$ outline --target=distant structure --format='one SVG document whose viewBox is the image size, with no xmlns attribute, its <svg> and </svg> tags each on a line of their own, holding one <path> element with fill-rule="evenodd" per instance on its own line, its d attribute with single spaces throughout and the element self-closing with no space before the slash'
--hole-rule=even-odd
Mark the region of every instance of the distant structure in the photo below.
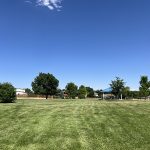
<svg viewBox="0 0 150 150">
<path fill-rule="evenodd" d="M 103 95 L 102 96 L 103 99 L 114 99 L 115 97 L 112 93 L 112 88 L 108 88 L 103 90 L 102 91 Z"/>
<path fill-rule="evenodd" d="M 94 97 L 98 98 L 99 96 L 97 92 L 94 92 Z"/>
<path fill-rule="evenodd" d="M 16 95 L 19 96 L 27 96 L 27 92 L 26 94 L 25 89 L 17 88 L 16 91 Z"/>
</svg>

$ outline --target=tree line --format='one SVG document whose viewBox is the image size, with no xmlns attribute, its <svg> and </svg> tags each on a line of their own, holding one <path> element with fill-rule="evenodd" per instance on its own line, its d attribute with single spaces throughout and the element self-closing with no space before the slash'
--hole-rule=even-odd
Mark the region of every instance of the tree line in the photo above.
<svg viewBox="0 0 150 150">
<path fill-rule="evenodd" d="M 34 80 L 31 84 L 32 85 L 32 89 L 34 93 L 35 94 L 44 95 L 46 99 L 47 99 L 49 95 L 52 96 L 58 96 L 62 98 L 66 98 L 75 99 L 78 95 L 78 98 L 94 97 L 94 91 L 93 89 L 89 87 L 84 87 L 86 86 L 82 85 L 78 88 L 78 86 L 74 84 L 76 83 L 71 82 L 66 85 L 65 89 L 61 90 L 62 89 L 58 89 L 59 81 L 59 80 L 55 78 L 52 74 L 47 73 L 39 73 L 39 74 Z"/>
<path fill-rule="evenodd" d="M 82 84 L 78 89 L 78 87 L 75 83 L 71 82 L 66 85 L 65 89 L 61 90 L 62 89 L 58 89 L 59 84 L 59 80 L 52 74 L 48 73 L 43 73 L 41 72 L 36 76 L 31 84 L 32 88 L 32 90 L 28 89 L 25 90 L 26 92 L 29 96 L 36 95 L 40 95 L 45 96 L 46 99 L 50 96 L 65 98 L 73 99 L 77 98 L 82 99 L 84 99 L 88 97 L 92 98 L 96 96 L 97 97 L 102 98 L 104 93 L 103 90 L 100 90 L 94 91 L 94 89 L 90 87 L 86 87 Z M 150 82 L 148 78 L 148 76 L 141 76 L 139 83 L 140 84 L 139 91 L 132 91 L 131 92 L 130 87 L 126 86 L 126 84 L 122 78 L 117 77 L 113 80 L 111 82 L 109 85 L 111 88 L 111 94 L 113 94 L 115 99 L 124 98 L 124 99 L 137 98 L 142 98 L 146 99 L 150 94 Z M 0 102 L 14 102 L 16 99 L 16 94 L 14 86 L 10 83 L 0 83 Z M 94 94 L 96 93 L 97 95 Z"/>
</svg>

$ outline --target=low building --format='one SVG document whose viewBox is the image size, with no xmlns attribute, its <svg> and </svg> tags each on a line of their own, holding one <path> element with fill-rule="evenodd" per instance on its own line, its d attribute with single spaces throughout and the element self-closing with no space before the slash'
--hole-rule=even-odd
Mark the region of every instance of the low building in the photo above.
<svg viewBox="0 0 150 150">
<path fill-rule="evenodd" d="M 25 89 L 17 88 L 16 91 L 16 95 L 19 96 L 27 96 L 27 92 L 26 94 Z"/>
<path fill-rule="evenodd" d="M 100 97 L 99 96 L 97 92 L 94 92 L 94 97 L 96 98 Z"/>
</svg>

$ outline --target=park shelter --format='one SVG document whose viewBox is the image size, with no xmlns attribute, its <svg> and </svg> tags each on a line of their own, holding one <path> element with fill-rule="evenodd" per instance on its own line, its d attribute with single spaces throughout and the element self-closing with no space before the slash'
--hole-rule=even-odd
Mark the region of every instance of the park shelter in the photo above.
<svg viewBox="0 0 150 150">
<path fill-rule="evenodd" d="M 112 88 L 110 87 L 111 88 L 107 88 L 103 90 L 102 91 L 103 95 L 103 99 L 105 99 L 107 97 L 113 97 L 114 95 L 112 93 Z"/>
</svg>

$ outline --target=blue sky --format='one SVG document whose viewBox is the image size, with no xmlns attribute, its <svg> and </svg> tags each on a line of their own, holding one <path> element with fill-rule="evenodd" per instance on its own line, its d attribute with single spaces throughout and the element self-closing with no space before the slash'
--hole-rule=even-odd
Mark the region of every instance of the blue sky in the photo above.
<svg viewBox="0 0 150 150">
<path fill-rule="evenodd" d="M 0 82 L 11 82 L 16 87 L 26 88 L 27 87 L 31 88 L 31 83 L 35 76 L 40 72 L 51 73 L 59 79 L 60 83 L 60 88 L 64 88 L 68 82 L 72 81 L 78 85 L 78 86 L 82 84 L 93 87 L 95 89 L 102 89 L 107 88 L 111 80 L 118 76 L 124 79 L 127 85 L 131 87 L 131 89 L 138 89 L 139 85 L 139 80 L 141 75 L 147 75 L 150 77 L 150 0 L 84 0 L 63 0 L 58 2 L 57 0 L 48 1 L 44 0 L 39 1 L 33 0 L 1 0 L 0 5 Z"/>
</svg>

